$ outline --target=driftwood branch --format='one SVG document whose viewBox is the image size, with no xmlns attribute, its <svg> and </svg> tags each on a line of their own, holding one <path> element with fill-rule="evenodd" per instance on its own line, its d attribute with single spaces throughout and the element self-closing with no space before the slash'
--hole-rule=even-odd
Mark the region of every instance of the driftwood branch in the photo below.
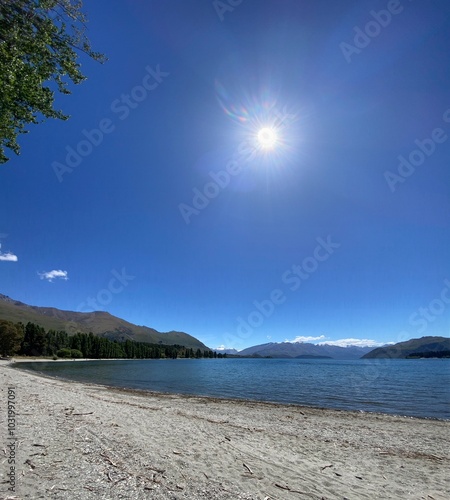
<svg viewBox="0 0 450 500">
<path fill-rule="evenodd" d="M 243 462 L 243 466 L 247 469 L 250 474 L 253 474 L 253 472 L 249 466 L 244 463 Z"/>
</svg>

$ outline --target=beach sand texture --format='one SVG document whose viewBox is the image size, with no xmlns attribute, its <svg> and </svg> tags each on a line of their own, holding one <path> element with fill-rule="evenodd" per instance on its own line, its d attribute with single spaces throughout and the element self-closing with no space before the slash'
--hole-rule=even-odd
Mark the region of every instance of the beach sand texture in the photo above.
<svg viewBox="0 0 450 500">
<path fill-rule="evenodd" d="M 1 401 L 0 422 L 2 445 L 0 498 L 37 499 L 301 499 L 450 499 L 450 422 L 354 412 L 317 409 L 285 405 L 139 392 L 47 378 L 12 368 L 7 362 L 0 362 Z M 16 492 L 8 492 L 6 436 L 7 424 L 7 390 L 15 386 L 17 435 Z"/>
</svg>

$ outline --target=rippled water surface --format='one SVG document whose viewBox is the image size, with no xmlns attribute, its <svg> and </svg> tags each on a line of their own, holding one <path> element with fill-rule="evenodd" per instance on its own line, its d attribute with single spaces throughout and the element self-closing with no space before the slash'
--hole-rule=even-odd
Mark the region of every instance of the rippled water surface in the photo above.
<svg viewBox="0 0 450 500">
<path fill-rule="evenodd" d="M 111 361 L 20 363 L 20 368 L 37 371 L 53 376 L 113 386 L 134 388 L 154 391 L 259 400 L 321 407 L 379 412 L 401 415 L 450 419 L 450 359 L 398 360 L 356 360 L 350 361 L 322 360 L 255 359 L 178 359 L 174 360 L 129 360 Z"/>
</svg>

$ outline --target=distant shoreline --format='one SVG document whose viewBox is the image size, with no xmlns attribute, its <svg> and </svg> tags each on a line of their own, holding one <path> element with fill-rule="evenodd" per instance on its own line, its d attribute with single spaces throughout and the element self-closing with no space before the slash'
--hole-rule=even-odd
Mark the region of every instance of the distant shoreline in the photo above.
<svg viewBox="0 0 450 500">
<path fill-rule="evenodd" d="M 51 358 L 42 358 L 44 357 L 31 358 L 13 357 L 9 359 L 0 359 L 0 365 L 30 363 L 54 363 L 95 362 L 120 361 L 167 361 L 194 360 L 197 358 L 185 358 L 181 357 L 177 358 L 59 358 L 55 360 Z M 412 362 L 420 360 L 433 361 L 439 360 L 442 361 L 450 358 L 441 357 L 441 358 L 428 357 L 426 358 L 406 358 L 390 359 L 380 358 L 351 360 L 351 361 L 374 362 L 382 360 L 383 361 L 407 361 Z M 268 358 L 245 356 L 241 357 L 237 356 L 230 356 L 223 359 L 239 359 L 246 360 L 250 359 L 259 360 L 289 360 L 310 361 L 316 359 L 306 358 L 278 358 L 266 357 Z M 349 360 L 337 360 L 333 359 L 317 358 L 318 361 L 333 361 L 344 362 Z"/>
</svg>

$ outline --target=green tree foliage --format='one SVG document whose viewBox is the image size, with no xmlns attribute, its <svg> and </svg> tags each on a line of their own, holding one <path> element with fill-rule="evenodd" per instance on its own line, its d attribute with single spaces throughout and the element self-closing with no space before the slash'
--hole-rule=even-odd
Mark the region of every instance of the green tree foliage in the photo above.
<svg viewBox="0 0 450 500">
<path fill-rule="evenodd" d="M 10 356 L 14 354 L 19 350 L 24 336 L 23 325 L 21 324 L 15 324 L 9 321 L 0 320 L 0 354 L 3 356 Z"/>
<path fill-rule="evenodd" d="M 26 325 L 25 330 L 24 337 L 20 351 L 20 354 L 31 356 L 37 356 L 51 354 L 47 352 L 47 347 L 48 343 L 47 338 L 47 334 L 43 328 L 30 322 Z"/>
<path fill-rule="evenodd" d="M 48 356 L 98 358 L 153 359 L 165 358 L 170 359 L 183 358 L 222 358 L 221 354 L 217 355 L 213 351 L 197 349 L 195 353 L 193 349 L 176 344 L 172 345 L 154 344 L 128 340 L 124 342 L 97 336 L 92 333 L 77 333 L 71 336 L 64 331 L 51 330 L 47 332 L 40 326 L 30 322 L 25 326 L 21 323 L 14 323 L 0 319 L 0 354 L 7 356 L 17 353 L 27 356 Z"/>
<path fill-rule="evenodd" d="M 176 344 L 172 345 L 154 344 L 128 340 L 121 342 L 89 333 L 77 333 L 71 336 L 64 331 L 46 330 L 40 326 L 29 322 L 25 327 L 20 323 L 15 324 L 7 321 L 0 320 L 0 352 L 3 348 L 3 344 L 7 347 L 7 339 L 12 338 L 16 339 L 11 348 L 4 349 L 4 355 L 9 355 L 17 353 L 27 356 L 56 356 L 65 358 L 78 357 L 101 359 L 105 358 L 144 359 L 154 359 L 165 358 L 170 359 L 183 358 L 215 358 L 213 351 L 197 349 L 195 354 L 193 349 Z M 17 332 L 17 336 L 12 335 L 12 326 Z M 9 327 L 2 330 L 3 323 Z"/>
<path fill-rule="evenodd" d="M 65 332 L 61 331 L 49 330 L 46 337 L 46 351 L 48 355 L 53 355 L 57 354 L 57 351 L 64 348 L 69 348 L 70 344 L 70 340 L 68 336 Z"/>
<path fill-rule="evenodd" d="M 442 351 L 420 352 L 412 353 L 407 356 L 406 355 L 406 359 L 410 359 L 431 358 L 450 358 L 450 350 L 442 350 Z"/>
<path fill-rule="evenodd" d="M 68 83 L 78 84 L 86 78 L 81 72 L 77 57 L 81 51 L 96 61 L 104 62 L 105 56 L 93 51 L 86 35 L 86 17 L 82 10 L 82 0 L 0 0 L 0 163 L 6 162 L 5 147 L 19 155 L 20 150 L 17 140 L 19 134 L 27 133 L 26 125 L 39 123 L 43 118 L 55 118 L 65 120 L 69 117 L 61 111 L 54 109 L 54 91 L 69 95 Z"/>
<path fill-rule="evenodd" d="M 61 348 L 63 349 L 59 349 L 56 353 L 56 356 L 63 358 L 70 358 L 72 350 L 68 348 Z"/>
</svg>

